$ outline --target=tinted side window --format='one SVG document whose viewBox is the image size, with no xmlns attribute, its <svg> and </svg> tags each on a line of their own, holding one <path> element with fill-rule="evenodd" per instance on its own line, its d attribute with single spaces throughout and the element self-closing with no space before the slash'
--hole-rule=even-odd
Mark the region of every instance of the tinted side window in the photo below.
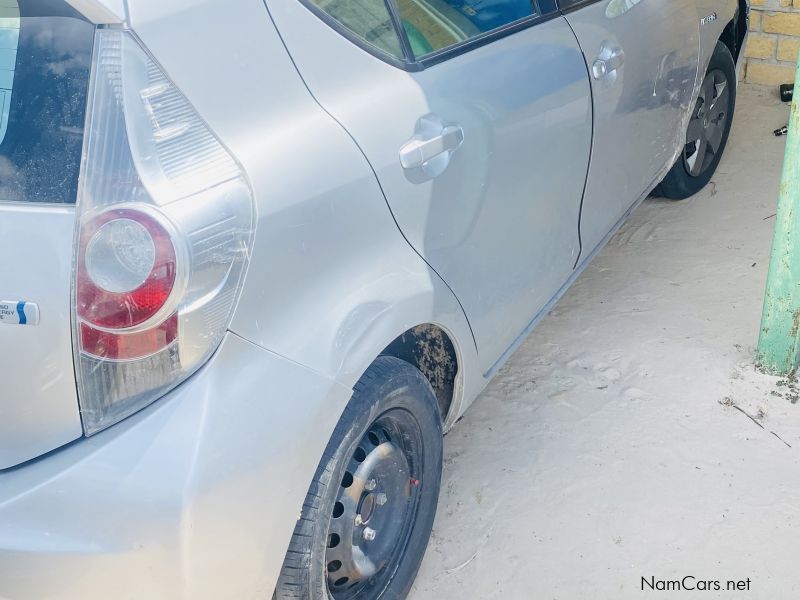
<svg viewBox="0 0 800 600">
<path fill-rule="evenodd" d="M 319 8 L 359 37 L 381 50 L 397 58 L 404 58 L 399 39 L 384 0 L 310 0 L 311 4 Z"/>
<path fill-rule="evenodd" d="M 396 0 L 403 26 L 406 31 L 415 57 L 422 57 L 426 55 L 466 41 L 482 34 L 499 28 L 524 18 L 539 15 L 532 0 Z"/>
</svg>

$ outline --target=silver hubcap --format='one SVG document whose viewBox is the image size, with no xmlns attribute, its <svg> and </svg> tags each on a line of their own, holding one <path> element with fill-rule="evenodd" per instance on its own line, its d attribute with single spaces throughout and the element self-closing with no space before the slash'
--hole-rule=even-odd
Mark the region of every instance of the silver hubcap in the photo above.
<svg viewBox="0 0 800 600">
<path fill-rule="evenodd" d="M 714 161 L 720 150 L 729 115 L 730 91 L 727 78 L 723 71 L 717 69 L 708 73 L 703 83 L 689 124 L 683 158 L 687 172 L 693 177 L 697 177 L 705 173 Z"/>
</svg>

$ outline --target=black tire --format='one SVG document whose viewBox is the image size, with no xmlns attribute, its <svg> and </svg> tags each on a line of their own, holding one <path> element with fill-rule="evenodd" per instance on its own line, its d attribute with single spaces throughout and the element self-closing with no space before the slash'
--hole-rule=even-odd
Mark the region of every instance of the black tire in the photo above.
<svg viewBox="0 0 800 600">
<path fill-rule="evenodd" d="M 441 482 L 443 441 L 441 417 L 436 397 L 427 379 L 414 366 L 393 357 L 379 357 L 362 376 L 328 444 L 310 487 L 292 537 L 274 595 L 275 600 L 342 600 L 357 596 L 361 600 L 399 600 L 407 596 L 419 568 L 431 534 Z M 381 567 L 373 574 L 359 570 L 358 552 L 362 552 Z M 329 573 L 330 565 L 338 568 Z"/>
<path fill-rule="evenodd" d="M 734 61 L 729 50 L 722 42 L 718 42 L 706 73 L 699 96 L 695 103 L 681 156 L 657 189 L 656 194 L 676 201 L 685 199 L 700 191 L 709 183 L 719 164 L 728 140 L 735 110 L 736 92 L 736 75 Z M 726 107 L 721 106 L 727 97 Z"/>
</svg>

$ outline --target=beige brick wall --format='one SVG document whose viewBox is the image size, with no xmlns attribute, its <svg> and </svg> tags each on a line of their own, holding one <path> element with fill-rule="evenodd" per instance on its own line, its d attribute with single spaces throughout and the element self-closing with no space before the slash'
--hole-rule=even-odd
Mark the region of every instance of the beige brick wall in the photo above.
<svg viewBox="0 0 800 600">
<path fill-rule="evenodd" d="M 771 85 L 793 82 L 795 77 L 795 67 L 800 47 L 800 0 L 751 0 L 750 36 L 745 51 L 746 60 L 744 77 L 747 82 Z"/>
</svg>

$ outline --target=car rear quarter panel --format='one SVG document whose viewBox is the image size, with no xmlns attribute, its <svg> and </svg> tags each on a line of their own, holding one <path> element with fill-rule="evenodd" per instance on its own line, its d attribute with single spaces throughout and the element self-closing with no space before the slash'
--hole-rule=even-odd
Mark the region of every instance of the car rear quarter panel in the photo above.
<svg viewBox="0 0 800 600">
<path fill-rule="evenodd" d="M 347 388 L 229 333 L 209 363 L 166 398 L 107 430 L 26 465 L 0 473 L 0 599 L 35 600 L 47 598 L 95 600 L 120 599 L 154 599 L 217 600 L 229 598 L 270 598 L 310 479 L 329 436 L 330 414 L 343 408 L 351 393 Z"/>
<path fill-rule="evenodd" d="M 448 425 L 458 416 L 461 397 L 473 398 L 485 383 L 477 366 L 474 342 L 466 319 L 454 295 L 408 244 L 398 230 L 368 162 L 344 129 L 316 103 L 300 79 L 261 0 L 182 0 L 166 3 L 156 0 L 136 0 L 129 4 L 131 26 L 196 108 L 244 166 L 253 184 L 258 216 L 250 269 L 231 329 L 248 340 L 351 387 L 386 346 L 407 329 L 423 323 L 438 324 L 450 334 L 459 355 L 460 374 L 456 385 L 458 393 Z"/>
</svg>

